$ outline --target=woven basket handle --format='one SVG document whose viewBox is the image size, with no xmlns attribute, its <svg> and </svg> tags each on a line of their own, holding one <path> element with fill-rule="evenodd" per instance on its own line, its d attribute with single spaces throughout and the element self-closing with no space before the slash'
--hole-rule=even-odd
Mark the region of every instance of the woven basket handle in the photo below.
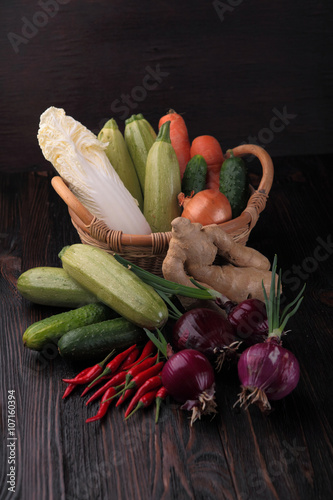
<svg viewBox="0 0 333 500">
<path fill-rule="evenodd" d="M 56 176 L 52 178 L 51 183 L 54 189 L 67 205 L 78 217 L 86 226 L 90 225 L 93 219 L 93 215 L 84 207 L 70 190 L 60 176 Z"/>
<path fill-rule="evenodd" d="M 259 146 L 251 144 L 243 144 L 227 151 L 226 158 L 230 157 L 231 150 L 235 156 L 239 156 L 252 155 L 256 156 L 259 160 L 261 164 L 262 168 L 262 178 L 258 188 L 258 192 L 268 195 L 270 191 L 273 181 L 274 173 L 274 169 L 272 160 L 270 156 L 266 151 L 266 150 Z"/>
</svg>

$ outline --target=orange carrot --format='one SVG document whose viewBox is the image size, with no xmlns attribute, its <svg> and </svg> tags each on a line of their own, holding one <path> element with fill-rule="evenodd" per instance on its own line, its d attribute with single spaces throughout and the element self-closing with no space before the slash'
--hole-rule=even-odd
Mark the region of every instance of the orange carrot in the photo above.
<svg viewBox="0 0 333 500">
<path fill-rule="evenodd" d="M 192 143 L 190 151 L 191 158 L 196 155 L 199 154 L 203 156 L 207 164 L 206 189 L 219 189 L 219 181 L 220 171 L 222 164 L 224 160 L 222 149 L 217 139 L 211 136 L 207 135 L 203 135 L 195 138 Z"/>
<path fill-rule="evenodd" d="M 190 159 L 190 143 L 188 135 L 188 131 L 184 120 L 181 115 L 180 115 L 171 109 L 167 114 L 160 118 L 159 125 L 159 129 L 165 122 L 170 121 L 170 135 L 171 143 L 175 151 L 178 161 L 180 170 L 181 178 L 182 178 L 187 164 Z"/>
</svg>

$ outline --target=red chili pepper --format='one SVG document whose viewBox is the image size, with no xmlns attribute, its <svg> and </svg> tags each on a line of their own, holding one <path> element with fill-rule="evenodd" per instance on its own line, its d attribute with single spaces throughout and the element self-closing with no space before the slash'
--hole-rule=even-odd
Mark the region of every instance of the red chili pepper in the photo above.
<svg viewBox="0 0 333 500">
<path fill-rule="evenodd" d="M 107 375 L 103 376 L 101 373 L 101 377 L 97 377 L 93 382 L 88 385 L 82 393 L 81 396 L 82 397 L 92 388 L 101 382 L 101 381 L 110 379 L 110 377 L 111 377 L 117 373 L 122 370 L 125 370 L 133 366 L 139 354 L 139 349 L 136 348 L 131 352 L 129 354 L 122 364 L 120 366 L 114 373 Z"/>
<path fill-rule="evenodd" d="M 134 366 L 140 363 L 148 358 L 153 354 L 156 349 L 156 348 L 152 341 L 150 340 L 149 340 L 146 345 L 145 345 L 139 358 L 130 364 L 125 361 L 122 366 L 122 369 L 127 370 L 131 369 Z M 157 355 L 156 357 L 153 359 L 157 359 Z"/>
<path fill-rule="evenodd" d="M 150 340 L 148 340 L 148 341 L 145 345 L 139 358 L 138 361 L 141 361 L 152 354 L 154 354 L 156 350 L 156 347 L 154 343 Z"/>
<path fill-rule="evenodd" d="M 112 355 L 113 355 L 114 351 L 113 351 L 101 362 L 96 364 L 91 367 L 85 369 L 81 372 L 73 379 L 63 379 L 64 382 L 68 383 L 72 383 L 78 385 L 89 383 L 93 381 L 103 370 L 105 364 Z"/>
<path fill-rule="evenodd" d="M 94 382 L 94 381 L 85 388 L 80 397 L 82 397 L 91 389 L 100 383 L 106 380 L 109 380 L 111 376 L 105 376 Z"/>
<path fill-rule="evenodd" d="M 154 400 L 155 400 L 158 389 L 151 390 L 153 391 L 148 392 L 141 396 L 136 407 L 126 418 L 126 419 L 133 415 L 137 410 L 143 407 L 146 408 L 151 405 Z"/>
<path fill-rule="evenodd" d="M 155 423 L 157 423 L 159 418 L 160 409 L 162 401 L 164 401 L 168 395 L 168 393 L 167 389 L 163 386 L 157 391 L 156 396 L 156 406 Z"/>
<path fill-rule="evenodd" d="M 121 395 L 116 404 L 117 407 L 121 405 L 124 401 L 130 397 L 135 393 L 135 389 L 128 389 L 127 391 L 127 386 L 130 381 L 136 376 L 143 371 L 149 368 L 154 365 L 157 359 L 158 353 L 153 357 L 148 357 L 141 362 L 137 361 L 132 368 L 127 371 L 125 382 L 125 386 L 123 390 Z"/>
<path fill-rule="evenodd" d="M 155 376 L 154 376 L 145 381 L 137 391 L 135 395 L 131 401 L 125 413 L 125 419 L 127 419 L 130 415 L 135 406 L 143 395 L 153 390 L 158 389 L 161 387 L 162 383 L 160 374 Z"/>
<path fill-rule="evenodd" d="M 129 354 L 127 357 L 120 366 L 119 369 L 122 370 L 126 370 L 132 367 L 138 361 L 139 351 L 138 347 L 131 352 Z"/>
<path fill-rule="evenodd" d="M 120 353 L 108 363 L 103 371 L 98 374 L 97 373 L 98 377 L 94 379 L 92 379 L 91 384 L 96 382 L 99 379 L 103 377 L 116 372 L 120 366 L 126 359 L 129 354 L 134 350 L 137 348 L 136 344 L 135 344 L 130 347 L 124 351 Z"/>
<path fill-rule="evenodd" d="M 127 374 L 125 384 L 125 388 L 131 380 L 140 373 L 153 366 L 155 363 L 157 359 L 158 354 L 156 354 L 156 355 L 152 357 L 148 357 L 139 363 L 139 362 L 134 365 L 131 369 L 127 371 Z"/>
<path fill-rule="evenodd" d="M 66 398 L 79 384 L 67 382 L 69 384 L 65 391 L 63 396 L 62 399 Z M 76 376 L 74 380 L 76 380 L 77 377 L 81 377 L 80 378 L 86 375 L 91 369 L 91 367 L 88 367 L 83 370 Z M 69 379 L 64 379 L 62 380 L 66 381 Z"/>
<path fill-rule="evenodd" d="M 86 420 L 86 423 L 92 422 L 100 419 L 105 415 L 112 401 L 112 395 L 113 397 L 116 393 L 116 389 L 113 387 L 109 387 L 105 393 L 104 397 L 101 402 L 100 405 L 99 409 L 96 415 Z"/>
<path fill-rule="evenodd" d="M 76 384 L 70 383 L 67 387 L 62 397 L 62 399 L 65 399 L 77 386 Z"/>
<path fill-rule="evenodd" d="M 118 400 L 116 404 L 116 407 L 120 406 L 123 402 L 133 395 L 135 394 L 136 390 L 134 389 L 128 389 L 126 390 L 125 390 Z"/>
<path fill-rule="evenodd" d="M 100 388 L 94 393 L 86 403 L 86 405 L 97 399 L 104 394 L 106 390 L 110 387 L 114 387 L 117 389 L 125 382 L 126 372 L 127 371 L 121 371 L 116 374 L 110 379 Z"/>
<path fill-rule="evenodd" d="M 126 393 L 127 390 L 132 389 L 136 390 L 140 388 L 148 379 L 160 373 L 164 364 L 164 362 L 160 362 L 143 371 L 143 372 L 138 373 L 126 386 L 126 381 L 125 383 L 125 387 L 118 393 L 119 395 L 122 393 Z"/>
<path fill-rule="evenodd" d="M 160 362 L 143 371 L 139 373 L 126 385 L 126 382 L 124 389 L 123 388 L 121 392 L 125 392 L 130 389 L 134 389 L 136 390 L 140 388 L 148 379 L 160 373 L 164 364 L 164 362 Z"/>
</svg>

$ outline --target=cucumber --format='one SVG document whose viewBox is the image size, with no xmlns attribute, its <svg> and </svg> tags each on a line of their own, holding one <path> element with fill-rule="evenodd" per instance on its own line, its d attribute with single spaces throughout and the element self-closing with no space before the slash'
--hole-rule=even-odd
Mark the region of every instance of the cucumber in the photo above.
<svg viewBox="0 0 333 500">
<path fill-rule="evenodd" d="M 59 340 L 58 349 L 62 357 L 69 360 L 80 360 L 101 359 L 114 349 L 123 349 L 140 342 L 146 338 L 146 334 L 144 330 L 123 318 L 116 318 L 75 329 L 67 333 Z"/>
<path fill-rule="evenodd" d="M 153 288 L 145 283 L 132 272 L 121 264 L 110 254 L 99 248 L 83 244 L 76 244 L 63 248 L 59 255 L 66 272 L 82 286 L 96 295 L 99 300 L 118 312 L 121 316 L 139 326 L 151 329 L 163 326 L 168 317 L 168 310 L 165 303 Z"/>
<path fill-rule="evenodd" d="M 206 185 L 207 168 L 207 164 L 203 156 L 198 154 L 198 155 L 193 156 L 186 166 L 182 181 L 182 191 L 185 196 L 190 196 L 194 190 L 193 195 L 200 191 L 204 190 Z"/>
<path fill-rule="evenodd" d="M 154 130 L 147 120 L 143 117 L 142 113 L 137 115 L 133 115 L 128 119 L 125 122 L 124 138 L 137 173 L 142 191 L 144 193 L 146 165 L 148 153 L 156 138 L 156 134 Z"/>
<path fill-rule="evenodd" d="M 123 136 L 118 127 L 116 122 L 112 117 L 104 126 L 98 135 L 98 139 L 103 142 L 109 142 L 105 152 L 111 164 L 128 190 L 137 201 L 141 211 L 143 208 L 143 196 L 139 180 L 132 160 Z"/>
<path fill-rule="evenodd" d="M 62 336 L 71 330 L 80 327 L 94 323 L 100 322 L 111 318 L 115 316 L 115 312 L 103 304 L 99 303 L 94 303 L 83 306 L 79 308 L 51 316 L 34 323 L 27 328 L 23 335 L 23 342 L 25 346 L 31 349 L 39 351 L 43 349 L 47 345 L 51 343 L 56 345 Z"/>
<path fill-rule="evenodd" d="M 172 220 L 181 215 L 181 208 L 178 202 L 178 195 L 181 191 L 181 180 L 178 160 L 170 139 L 170 121 L 166 121 L 161 127 L 158 135 L 148 155 L 146 167 L 146 177 L 144 193 L 144 215 L 151 228 L 152 232 L 162 232 L 171 231 L 171 224 Z"/>
<path fill-rule="evenodd" d="M 220 173 L 220 182 L 219 189 L 229 200 L 232 210 L 232 218 L 238 217 L 245 208 L 249 197 L 249 183 L 247 170 L 244 161 L 240 158 L 234 156 L 232 150 L 230 153 L 230 157 L 223 162 Z"/>
<path fill-rule="evenodd" d="M 73 308 L 92 303 L 97 302 L 97 298 L 91 293 L 84 289 L 69 276 L 63 268 L 49 267 L 35 267 L 26 271 L 19 276 L 17 283 L 17 289 L 22 296 L 33 303 L 44 305 L 60 307 L 66 307 Z"/>
</svg>

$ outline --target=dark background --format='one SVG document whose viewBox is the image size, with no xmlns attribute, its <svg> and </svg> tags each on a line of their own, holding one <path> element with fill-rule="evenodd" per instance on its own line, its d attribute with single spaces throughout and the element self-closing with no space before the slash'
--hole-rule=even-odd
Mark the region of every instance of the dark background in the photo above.
<svg viewBox="0 0 333 500">
<path fill-rule="evenodd" d="M 170 108 L 182 113 L 187 123 L 191 140 L 197 135 L 210 134 L 218 137 L 224 150 L 245 142 L 255 142 L 267 148 L 272 157 L 333 153 L 332 40 L 332 1 L 303 0 L 271 2 L 266 0 L 182 1 L 58 0 L 14 0 L 1 5 L 0 82 L 1 99 L 0 110 L 0 170 L 8 172 L 50 168 L 40 152 L 36 137 L 40 114 L 51 105 L 64 108 L 67 113 L 97 133 L 107 119 L 114 117 L 122 130 L 124 119 L 141 111 L 156 129 L 159 117 Z"/>
</svg>

